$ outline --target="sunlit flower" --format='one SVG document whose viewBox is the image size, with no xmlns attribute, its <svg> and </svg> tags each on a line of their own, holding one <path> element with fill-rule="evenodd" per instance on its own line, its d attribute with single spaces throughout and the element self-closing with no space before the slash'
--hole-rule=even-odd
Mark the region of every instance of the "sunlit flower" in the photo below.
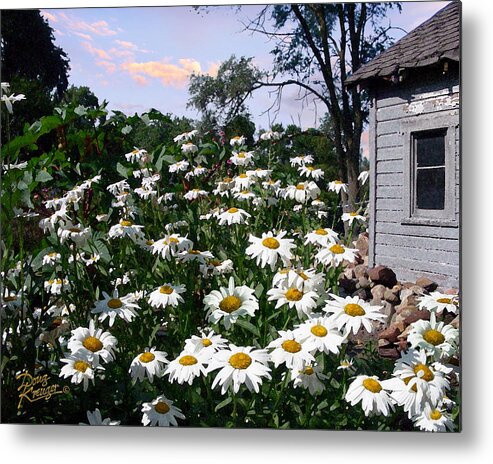
<svg viewBox="0 0 493 464">
<path fill-rule="evenodd" d="M 238 191 L 245 190 L 249 189 L 250 186 L 255 183 L 255 179 L 253 176 L 249 175 L 246 173 L 241 173 L 233 179 L 235 184 L 234 188 Z"/>
<path fill-rule="evenodd" d="M 288 369 L 302 370 L 308 365 L 310 365 L 315 362 L 315 359 L 308 349 L 308 347 L 302 340 L 296 332 L 289 330 L 286 331 L 280 330 L 278 332 L 280 337 L 272 341 L 267 347 L 267 349 L 274 349 L 270 354 L 275 367 L 277 367 L 281 364 L 285 364 Z"/>
<path fill-rule="evenodd" d="M 133 151 L 126 154 L 125 155 L 126 160 L 131 163 L 138 161 L 140 162 L 145 160 L 148 159 L 148 154 L 146 150 L 144 149 L 139 149 L 135 146 Z"/>
<path fill-rule="evenodd" d="M 277 301 L 275 309 L 287 304 L 289 308 L 295 308 L 298 314 L 298 317 L 303 318 L 310 314 L 317 307 L 318 294 L 314 291 L 310 290 L 304 291 L 296 287 L 281 287 L 275 287 L 266 292 L 269 296 L 268 301 Z"/>
<path fill-rule="evenodd" d="M 145 426 L 177 426 L 178 424 L 176 419 L 186 419 L 179 408 L 173 406 L 173 401 L 169 400 L 163 394 L 151 402 L 143 403 L 142 408 L 143 417 L 142 418 L 142 424 Z"/>
<path fill-rule="evenodd" d="M 286 188 L 284 198 L 291 199 L 303 204 L 307 202 L 308 200 L 312 200 L 318 197 L 320 193 L 320 189 L 313 180 L 308 182 L 301 182 L 296 185 L 290 185 Z"/>
<path fill-rule="evenodd" d="M 79 423 L 79 425 L 105 426 L 115 426 L 120 425 L 120 421 L 116 421 L 109 418 L 103 419 L 100 411 L 97 407 L 93 412 L 87 410 L 87 416 L 89 424 Z"/>
<path fill-rule="evenodd" d="M 107 190 L 111 193 L 116 196 L 121 194 L 130 190 L 130 187 L 126 180 L 121 180 L 121 181 L 111 184 L 107 186 Z"/>
<path fill-rule="evenodd" d="M 212 354 L 213 353 L 206 350 L 191 351 L 184 349 L 177 358 L 169 363 L 163 375 L 169 375 L 169 382 L 172 383 L 176 381 L 179 384 L 187 383 L 191 385 L 196 377 L 207 374 L 207 368 L 206 366 Z"/>
<path fill-rule="evenodd" d="M 196 261 L 200 264 L 206 264 L 207 260 L 214 259 L 213 254 L 209 251 L 202 251 L 195 249 L 188 249 L 188 250 L 180 252 L 177 257 L 180 262 L 191 262 Z"/>
<path fill-rule="evenodd" d="M 338 354 L 341 346 L 344 342 L 345 338 L 337 328 L 336 324 L 328 317 L 318 314 L 311 314 L 308 320 L 296 327 L 295 331 L 303 342 L 307 345 L 308 351 L 313 352 L 317 351 L 326 353 L 327 354 L 331 353 Z"/>
<path fill-rule="evenodd" d="M 181 147 L 182 153 L 187 154 L 192 154 L 197 152 L 198 151 L 198 147 L 194 144 L 190 142 L 188 142 L 181 145 Z"/>
<path fill-rule="evenodd" d="M 254 170 L 250 170 L 246 171 L 246 174 L 254 179 L 264 179 L 270 176 L 272 172 L 272 170 L 268 169 L 257 168 Z"/>
<path fill-rule="evenodd" d="M 345 358 L 346 359 L 341 360 L 338 367 L 337 366 L 337 370 L 347 370 L 351 369 L 354 363 L 354 360 Z"/>
<path fill-rule="evenodd" d="M 323 247 L 328 247 L 335 243 L 338 239 L 338 234 L 330 228 L 320 228 L 306 234 L 305 237 L 305 245 L 310 244 L 314 244 L 319 245 Z"/>
<path fill-rule="evenodd" d="M 238 166 L 247 166 L 253 163 L 253 152 L 244 152 L 246 151 L 237 152 L 233 151 L 233 156 L 231 156 L 230 161 L 234 164 Z"/>
<path fill-rule="evenodd" d="M 347 248 L 343 245 L 338 243 L 332 244 L 329 242 L 328 244 L 319 250 L 315 257 L 315 260 L 323 264 L 323 265 L 336 267 L 345 261 L 352 263 L 356 261 L 356 255 L 359 250 Z"/>
<path fill-rule="evenodd" d="M 454 314 L 458 313 L 459 302 L 458 295 L 454 294 L 447 294 L 434 291 L 429 295 L 425 295 L 419 298 L 418 307 L 421 309 L 427 309 L 432 312 L 436 312 L 438 314 L 442 313 L 445 310 Z"/>
<path fill-rule="evenodd" d="M 230 277 L 228 287 L 222 287 L 218 290 L 214 290 L 206 296 L 203 301 L 206 309 L 208 321 L 214 323 L 222 322 L 226 329 L 236 322 L 238 318 L 247 315 L 254 317 L 255 311 L 259 309 L 258 301 L 254 294 L 254 290 L 246 286 L 236 286 L 233 277 Z"/>
<path fill-rule="evenodd" d="M 298 171 L 302 176 L 316 180 L 322 179 L 324 177 L 324 173 L 322 169 L 313 167 L 314 166 L 300 165 L 302 166 L 298 167 Z"/>
<path fill-rule="evenodd" d="M 239 347 L 232 344 L 226 349 L 222 349 L 214 354 L 209 363 L 208 372 L 220 369 L 213 382 L 212 388 L 221 385 L 221 392 L 224 396 L 229 388 L 236 394 L 239 390 L 241 385 L 245 384 L 249 391 L 259 392 L 259 388 L 262 383 L 262 377 L 271 380 L 270 369 L 267 365 L 269 359 L 269 355 L 265 349 L 255 349 L 252 347 Z"/>
<path fill-rule="evenodd" d="M 267 132 L 263 132 L 260 136 L 260 139 L 265 141 L 266 140 L 278 140 L 281 138 L 281 134 L 279 132 L 273 131 L 265 131 Z"/>
<path fill-rule="evenodd" d="M 209 192 L 199 189 L 195 188 L 185 193 L 184 198 L 190 201 L 197 199 L 199 199 L 207 196 Z"/>
<path fill-rule="evenodd" d="M 343 222 L 348 222 L 350 227 L 352 225 L 355 220 L 363 222 L 367 221 L 365 217 L 360 215 L 356 212 L 345 212 L 347 213 L 343 213 L 341 218 Z"/>
<path fill-rule="evenodd" d="M 194 130 L 180 134 L 173 138 L 173 141 L 176 143 L 186 142 L 190 140 L 195 137 L 198 133 L 198 130 Z"/>
<path fill-rule="evenodd" d="M 330 319 L 335 323 L 339 331 L 343 329 L 345 336 L 351 332 L 355 334 L 363 327 L 370 334 L 373 330 L 372 322 L 378 322 L 382 323 L 386 320 L 387 316 L 381 312 L 382 306 L 373 306 L 356 296 L 343 298 L 334 294 L 330 294 L 332 300 L 328 300 L 323 310 L 330 314 Z"/>
<path fill-rule="evenodd" d="M 210 259 L 205 263 L 200 265 L 200 269 L 201 273 L 205 276 L 212 275 L 222 275 L 232 273 L 234 268 L 232 260 L 228 259 L 223 260 L 223 261 L 215 259 Z"/>
<path fill-rule="evenodd" d="M 299 155 L 301 156 L 297 156 L 290 159 L 291 166 L 301 166 L 306 164 L 310 165 L 313 163 L 314 159 L 312 155 Z"/>
<path fill-rule="evenodd" d="M 91 231 L 90 227 L 84 227 L 80 225 L 75 225 L 69 221 L 58 229 L 57 233 L 60 238 L 60 242 L 63 243 L 68 239 L 72 240 L 76 246 L 81 247 L 86 244 L 88 239 L 91 235 Z"/>
<path fill-rule="evenodd" d="M 186 237 L 182 237 L 178 234 L 166 234 L 162 239 L 157 240 L 151 245 L 153 254 L 159 254 L 163 259 L 167 260 L 171 260 L 171 258 L 176 256 L 177 254 L 181 252 L 189 249 L 193 247 L 193 242 Z"/>
<path fill-rule="evenodd" d="M 433 407 L 429 404 L 426 404 L 422 412 L 416 415 L 412 419 L 415 426 L 422 430 L 430 432 L 439 432 L 454 431 L 455 426 L 451 416 L 444 407 Z"/>
<path fill-rule="evenodd" d="M 133 359 L 129 371 L 131 375 L 133 383 L 144 380 L 146 376 L 150 382 L 153 382 L 155 376 L 159 378 L 163 376 L 165 371 L 165 367 L 169 362 L 166 357 L 168 353 L 161 351 L 157 351 L 154 346 L 151 348 L 147 348 Z"/>
<path fill-rule="evenodd" d="M 205 350 L 212 354 L 217 351 L 226 347 L 228 342 L 227 340 L 220 335 L 215 333 L 213 329 L 208 329 L 208 331 L 201 331 L 200 336 L 192 335 L 193 336 L 185 341 L 185 350 L 195 353 L 201 351 Z"/>
<path fill-rule="evenodd" d="M 1 97 L 1 101 L 3 101 L 7 109 L 10 114 L 13 114 L 13 104 L 19 101 L 27 99 L 26 98 L 24 94 L 13 95 L 15 94 L 8 95 L 2 94 Z"/>
<path fill-rule="evenodd" d="M 149 295 L 149 303 L 152 307 L 156 308 L 170 306 L 175 307 L 184 302 L 183 298 L 180 294 L 184 293 L 186 290 L 185 286 L 181 285 L 173 285 L 170 283 L 166 283 L 155 290 Z"/>
<path fill-rule="evenodd" d="M 175 163 L 169 165 L 169 172 L 171 173 L 183 171 L 187 171 L 189 166 L 189 165 L 188 161 L 184 160 L 182 160 Z"/>
<path fill-rule="evenodd" d="M 94 378 L 95 368 L 92 361 L 83 353 L 79 351 L 79 352 L 70 355 L 66 358 L 60 359 L 60 362 L 66 364 L 61 368 L 59 376 L 63 378 L 67 378 L 71 377 L 71 383 L 78 384 L 83 383 L 83 387 L 84 391 L 87 391 L 90 379 L 94 384 Z"/>
<path fill-rule="evenodd" d="M 99 314 L 99 321 L 102 322 L 108 318 L 109 318 L 109 326 L 112 327 L 117 316 L 127 322 L 131 322 L 136 315 L 138 314 L 136 310 L 141 308 L 135 302 L 135 298 L 131 293 L 123 297 L 118 297 L 118 290 L 115 290 L 112 296 L 103 291 L 103 300 L 97 302 L 94 309 L 90 312 L 93 314 Z"/>
<path fill-rule="evenodd" d="M 348 185 L 340 180 L 337 180 L 329 182 L 328 187 L 329 191 L 333 191 L 339 194 L 341 190 L 346 193 L 348 192 Z"/>
<path fill-rule="evenodd" d="M 270 266 L 272 271 L 274 270 L 279 259 L 282 261 L 285 266 L 289 266 L 293 255 L 291 250 L 296 247 L 293 239 L 285 239 L 286 231 L 281 231 L 276 235 L 271 231 L 262 234 L 261 239 L 250 234 L 249 239 L 250 245 L 246 248 L 245 253 L 252 259 L 256 259 L 256 264 L 262 267 Z"/>
<path fill-rule="evenodd" d="M 120 219 L 119 223 L 112 226 L 108 233 L 109 238 L 118 238 L 129 237 L 132 241 L 136 242 L 138 238 L 143 235 L 143 230 L 144 226 L 134 224 L 131 220 L 125 219 Z"/>
<path fill-rule="evenodd" d="M 370 416 L 376 414 L 382 414 L 387 417 L 394 409 L 394 402 L 392 398 L 386 390 L 388 381 L 384 380 L 379 380 L 377 376 L 358 375 L 350 385 L 344 398 L 353 406 L 361 401 L 363 410 L 366 416 Z"/>
<path fill-rule="evenodd" d="M 306 291 L 312 290 L 319 294 L 324 293 L 324 289 L 325 273 L 317 273 L 315 269 L 306 269 L 299 267 L 297 268 L 287 268 L 279 270 L 274 276 L 272 283 L 273 287 L 289 287 L 287 288 L 295 287 L 301 290 Z"/>
<path fill-rule="evenodd" d="M 232 188 L 234 198 L 236 199 L 243 200 L 251 200 L 256 198 L 256 196 L 252 191 L 248 190 L 239 190 L 234 188 L 233 190 Z"/>
<path fill-rule="evenodd" d="M 246 141 L 246 138 L 243 136 L 235 136 L 230 139 L 230 145 L 234 147 L 235 146 L 239 147 L 244 145 Z"/>
<path fill-rule="evenodd" d="M 47 292 L 55 295 L 60 294 L 61 294 L 62 290 L 65 291 L 69 289 L 70 289 L 70 284 L 68 280 L 69 279 L 54 278 L 56 279 L 48 279 L 50 280 L 44 282 L 44 288 Z"/>
<path fill-rule="evenodd" d="M 43 256 L 43 259 L 42 264 L 45 265 L 50 265 L 50 266 L 55 264 L 61 260 L 61 256 L 60 253 L 54 252 L 50 252 Z"/>
<path fill-rule="evenodd" d="M 232 207 L 222 212 L 224 213 L 219 214 L 218 219 L 220 225 L 229 224 L 227 225 L 236 224 L 243 224 L 247 222 L 247 218 L 252 217 L 249 213 L 240 208 Z"/>
</svg>

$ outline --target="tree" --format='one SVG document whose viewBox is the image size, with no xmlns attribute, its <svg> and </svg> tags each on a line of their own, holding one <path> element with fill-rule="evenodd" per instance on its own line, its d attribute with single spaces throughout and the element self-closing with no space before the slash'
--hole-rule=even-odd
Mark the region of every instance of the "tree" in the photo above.
<svg viewBox="0 0 493 464">
<path fill-rule="evenodd" d="M 75 86 L 71 85 L 65 92 L 62 99 L 63 103 L 70 105 L 76 106 L 81 105 L 87 108 L 99 108 L 99 101 L 97 96 L 86 86 Z"/>
<path fill-rule="evenodd" d="M 228 60 L 225 76 L 221 76 L 221 86 L 210 77 L 207 81 L 208 92 L 197 92 L 200 82 L 195 81 L 196 86 L 190 88 L 192 105 L 200 101 L 202 107 L 207 106 L 205 102 L 217 105 L 220 110 L 234 111 L 244 103 L 254 90 L 263 87 L 269 87 L 277 91 L 279 101 L 286 86 L 298 86 L 303 98 L 311 98 L 325 105 L 330 121 L 329 135 L 337 156 L 338 174 L 340 179 L 349 184 L 349 192 L 341 199 L 352 209 L 358 205 L 358 182 L 360 155 L 360 139 L 368 113 L 366 95 L 355 88 L 347 89 L 344 85 L 347 76 L 386 48 L 392 42 L 389 33 L 393 27 L 381 25 L 389 9 L 395 7 L 400 10 L 400 3 L 341 3 L 337 4 L 289 4 L 269 5 L 263 8 L 258 16 L 245 25 L 245 30 L 265 35 L 277 44 L 271 52 L 274 58 L 273 72 L 268 76 L 259 70 L 248 59 Z M 229 88 L 225 80 L 228 75 L 232 81 Z M 238 80 L 235 71 L 241 72 L 242 79 Z"/>
</svg>

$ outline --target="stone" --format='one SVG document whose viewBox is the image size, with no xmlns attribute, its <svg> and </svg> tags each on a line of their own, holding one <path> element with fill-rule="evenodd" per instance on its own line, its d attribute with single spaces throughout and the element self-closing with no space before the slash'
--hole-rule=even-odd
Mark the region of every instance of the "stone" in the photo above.
<svg viewBox="0 0 493 464">
<path fill-rule="evenodd" d="M 380 348 L 384 347 L 393 346 L 393 343 L 385 339 L 378 338 L 378 347 Z"/>
<path fill-rule="evenodd" d="M 370 282 L 367 277 L 361 276 L 363 277 L 359 277 L 357 283 L 357 288 L 363 288 L 365 289 L 370 287 Z"/>
<path fill-rule="evenodd" d="M 450 323 L 450 325 L 456 329 L 459 329 L 460 323 L 460 321 L 459 316 L 456 316 Z"/>
<path fill-rule="evenodd" d="M 368 256 L 369 241 L 369 237 L 367 232 L 359 234 L 358 238 L 354 243 L 356 249 L 358 250 L 361 257 L 365 257 Z"/>
<path fill-rule="evenodd" d="M 404 352 L 408 350 L 408 344 L 407 339 L 399 339 L 397 343 L 397 349 Z"/>
<path fill-rule="evenodd" d="M 432 292 L 436 290 L 438 286 L 438 284 L 430 279 L 426 277 L 421 277 L 416 280 L 416 285 L 420 286 L 421 287 L 428 292 Z"/>
<path fill-rule="evenodd" d="M 430 312 L 427 310 L 418 310 L 410 314 L 404 319 L 404 323 L 407 325 L 411 324 L 419 320 L 430 320 Z"/>
<path fill-rule="evenodd" d="M 369 294 L 367 290 L 368 289 L 359 288 L 361 289 L 357 289 L 352 295 L 353 297 L 356 296 L 366 301 L 369 299 Z"/>
<path fill-rule="evenodd" d="M 424 292 L 423 288 L 417 285 L 414 285 L 409 289 L 412 290 L 415 295 L 419 295 L 420 296 L 424 294 Z"/>
<path fill-rule="evenodd" d="M 366 266 L 362 264 L 358 264 L 360 265 L 355 266 L 353 270 L 354 272 L 354 276 L 357 278 L 364 277 L 368 277 L 368 270 Z"/>
<path fill-rule="evenodd" d="M 394 304 L 398 304 L 400 300 L 399 299 L 398 295 L 392 291 L 388 289 L 386 289 L 384 295 L 384 299 L 388 302 Z"/>
<path fill-rule="evenodd" d="M 391 325 L 391 326 L 384 330 L 378 335 L 379 339 L 384 339 L 390 342 L 391 343 L 393 343 L 397 341 L 400 334 L 401 333 L 397 326 Z"/>
<path fill-rule="evenodd" d="M 398 339 L 400 340 L 405 339 L 403 340 L 407 340 L 408 335 L 411 330 L 412 330 L 412 326 L 410 325 L 405 328 L 405 329 L 400 335 L 399 333 Z"/>
<path fill-rule="evenodd" d="M 402 284 L 401 286 L 398 282 L 398 284 L 394 285 L 391 290 L 394 293 L 398 295 L 399 295 L 399 293 L 402 289 Z"/>
<path fill-rule="evenodd" d="M 343 274 L 347 279 L 352 279 L 355 277 L 354 268 L 347 267 L 344 271 Z"/>
<path fill-rule="evenodd" d="M 393 347 L 384 347 L 378 348 L 378 352 L 381 357 L 391 359 L 397 359 L 401 356 L 400 355 L 396 347 L 392 346 Z"/>
<path fill-rule="evenodd" d="M 355 291 L 356 289 L 356 283 L 353 279 L 349 279 L 345 277 L 343 277 L 339 279 L 338 283 L 340 287 L 344 289 L 347 293 L 351 293 Z"/>
<path fill-rule="evenodd" d="M 386 301 L 382 301 L 381 304 L 383 307 L 381 311 L 381 312 L 387 316 L 387 322 L 390 323 L 390 319 L 391 319 L 395 312 L 395 308 L 394 305 Z"/>
<path fill-rule="evenodd" d="M 385 295 L 386 288 L 384 285 L 378 284 L 379 285 L 375 285 L 371 290 L 371 293 L 373 297 L 373 299 L 379 302 L 384 298 L 384 293 Z"/>
<path fill-rule="evenodd" d="M 370 279 L 374 282 L 385 286 L 391 288 L 397 284 L 397 280 L 396 275 L 391 269 L 385 266 L 379 265 L 367 271 Z"/>
</svg>

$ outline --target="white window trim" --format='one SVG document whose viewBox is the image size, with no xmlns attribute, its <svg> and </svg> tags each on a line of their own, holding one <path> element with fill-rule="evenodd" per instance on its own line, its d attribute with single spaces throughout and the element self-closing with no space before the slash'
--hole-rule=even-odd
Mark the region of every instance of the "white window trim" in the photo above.
<svg viewBox="0 0 493 464">
<path fill-rule="evenodd" d="M 405 119 L 401 122 L 402 132 L 404 139 L 404 172 L 403 211 L 404 215 L 401 221 L 402 224 L 458 227 L 458 221 L 456 213 L 456 200 L 457 196 L 455 179 L 456 171 L 455 140 L 458 127 L 458 117 L 449 113 L 445 115 L 431 113 Z M 445 204 L 443 210 L 425 210 L 416 208 L 415 185 L 415 169 L 416 163 L 413 143 L 414 133 L 427 131 L 442 130 L 446 131 L 445 140 Z"/>
</svg>

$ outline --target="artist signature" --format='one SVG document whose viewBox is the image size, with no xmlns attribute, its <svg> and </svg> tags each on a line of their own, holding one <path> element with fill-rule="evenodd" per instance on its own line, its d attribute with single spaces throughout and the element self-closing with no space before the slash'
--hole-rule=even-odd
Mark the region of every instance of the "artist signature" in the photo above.
<svg viewBox="0 0 493 464">
<path fill-rule="evenodd" d="M 67 394 L 71 389 L 67 386 L 63 386 L 63 388 L 58 384 L 50 384 L 48 374 L 33 376 L 25 371 L 16 376 L 16 380 L 21 380 L 21 385 L 18 387 L 19 395 L 18 409 L 21 409 L 24 399 L 31 403 L 42 400 L 48 401 L 52 396 L 60 394 Z"/>
</svg>

